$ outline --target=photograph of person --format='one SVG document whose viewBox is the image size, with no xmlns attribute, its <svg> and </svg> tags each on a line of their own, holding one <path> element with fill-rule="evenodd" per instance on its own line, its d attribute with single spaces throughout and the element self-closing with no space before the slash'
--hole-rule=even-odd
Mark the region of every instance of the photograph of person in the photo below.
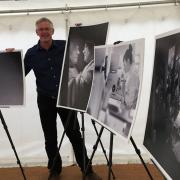
<svg viewBox="0 0 180 180">
<path fill-rule="evenodd" d="M 24 65 L 22 61 L 22 58 L 21 51 L 15 51 L 13 52 L 0 52 L 0 107 L 6 107 L 15 106 L 24 105 L 24 81 L 25 77 L 24 72 Z"/>
<path fill-rule="evenodd" d="M 76 43 L 72 41 L 70 44 L 70 51 L 69 58 L 70 62 L 69 67 L 69 71 L 68 90 L 68 106 L 70 107 L 74 107 L 78 108 L 85 107 L 88 101 L 92 83 L 94 66 L 94 43 L 89 42 L 85 42 L 83 47 L 82 50 L 76 41 Z M 84 55 L 83 56 L 81 64 L 83 64 L 83 66 L 79 67 L 78 66 L 80 59 L 80 54 Z"/>
<path fill-rule="evenodd" d="M 69 31 L 69 35 L 67 44 L 66 49 L 66 54 L 64 60 L 64 65 L 62 73 L 62 77 L 60 81 L 59 93 L 58 98 L 57 106 L 86 112 L 88 102 L 91 91 L 92 82 L 93 78 L 93 72 L 95 67 L 94 62 L 94 46 L 101 45 L 105 44 L 108 25 L 107 23 L 100 24 L 91 26 L 71 27 Z"/>
<path fill-rule="evenodd" d="M 170 33 L 160 35 L 156 37 L 156 43 L 153 75 L 148 115 L 144 140 L 144 144 L 146 148 L 151 154 L 158 163 L 169 176 L 174 180 L 180 179 L 180 174 L 179 170 L 180 166 L 180 135 L 179 131 L 180 125 L 180 114 L 179 116 L 180 104 L 179 92 L 180 80 L 180 42 L 179 40 L 180 36 L 180 32 L 168 32 Z"/>
<path fill-rule="evenodd" d="M 128 46 L 121 46 L 121 50 L 116 50 L 119 48 L 114 48 L 114 52 L 111 55 L 111 66 L 115 68 L 110 68 L 110 72 L 107 81 L 102 101 L 104 98 L 98 119 L 111 128 L 126 138 L 128 137 L 132 122 L 133 122 L 134 111 L 135 111 L 138 95 L 140 82 L 140 78 L 138 72 L 137 66 L 139 66 L 139 62 L 134 63 L 134 58 L 132 46 L 130 43 Z M 117 53 L 118 55 L 119 51 L 119 59 Z M 119 63 L 117 66 L 117 61 Z"/>
<path fill-rule="evenodd" d="M 113 46 L 101 46 L 95 48 L 95 68 L 93 84 L 91 95 L 88 106 L 88 113 L 106 127 L 116 133 L 120 134 L 124 139 L 128 139 L 134 122 L 137 109 L 138 100 L 140 89 L 140 84 L 142 77 L 142 69 L 144 54 L 144 40 L 140 39 L 130 43 L 124 43 L 119 45 Z M 96 108 L 94 108 L 94 104 L 96 104 Z M 98 68 L 99 64 L 101 68 Z"/>
<path fill-rule="evenodd" d="M 87 110 L 87 113 L 91 115 L 95 118 L 98 119 L 101 103 L 101 99 L 103 91 L 104 91 L 105 85 L 109 71 L 110 60 L 109 56 L 110 54 L 111 48 L 104 46 L 96 46 L 95 49 L 95 66 L 93 83 L 90 97 Z"/>
</svg>

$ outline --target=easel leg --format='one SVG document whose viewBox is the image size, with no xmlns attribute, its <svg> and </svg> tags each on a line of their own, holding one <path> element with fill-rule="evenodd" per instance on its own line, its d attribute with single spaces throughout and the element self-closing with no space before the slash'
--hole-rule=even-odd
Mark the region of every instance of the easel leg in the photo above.
<svg viewBox="0 0 180 180">
<path fill-rule="evenodd" d="M 109 160 L 108 161 L 107 154 L 106 154 L 106 151 L 101 140 L 99 140 L 103 152 L 107 162 L 107 165 L 109 166 Z M 97 128 L 96 128 L 95 121 L 94 120 L 91 120 L 94 127 L 96 134 L 99 137 L 99 135 L 100 133 L 98 133 Z M 115 176 L 114 173 L 113 173 L 112 168 L 110 170 L 112 174 L 114 180 L 115 179 Z M 96 145 L 94 145 L 93 149 L 95 149 L 96 151 L 97 148 Z M 92 161 L 92 159 L 90 159 L 91 161 L 90 162 Z M 100 131 L 101 132 L 101 130 Z M 92 157 L 93 158 L 93 156 Z M 104 129 L 104 128 L 103 128 Z M 95 148 L 96 148 L 96 149 Z"/>
<path fill-rule="evenodd" d="M 25 177 L 24 170 L 23 169 L 20 161 L 17 153 L 14 145 L 9 132 L 6 124 L 1 111 L 0 109 L 0 118 L 2 123 L 7 135 L 10 142 L 11 146 L 13 150 L 17 160 L 17 164 L 18 164 L 21 170 L 24 180 L 26 180 L 26 175 Z"/>
<path fill-rule="evenodd" d="M 153 159 L 150 159 L 159 172 L 162 176 L 164 180 L 168 180 L 167 179 L 163 173 L 161 171 L 154 161 Z"/>
<path fill-rule="evenodd" d="M 101 127 L 100 131 L 98 135 L 98 137 L 94 146 L 93 147 L 93 151 L 88 163 L 87 167 L 86 168 L 86 172 L 90 164 L 91 163 L 94 156 L 96 150 L 101 137 L 102 133 L 104 129 L 104 127 Z"/>
<path fill-rule="evenodd" d="M 145 163 L 141 155 L 141 153 L 139 149 L 137 147 L 132 137 L 131 135 L 130 140 L 134 148 L 142 163 L 150 179 L 153 180 L 153 178 Z"/>
<path fill-rule="evenodd" d="M 112 162 L 112 158 L 113 146 L 113 134 L 111 131 L 110 136 L 110 141 L 109 154 L 109 169 L 108 173 L 109 171 L 108 176 L 108 180 L 112 179 L 111 178 Z"/>
<path fill-rule="evenodd" d="M 85 133 L 84 118 L 84 114 L 85 113 L 81 112 L 82 121 L 82 125 L 81 129 L 82 133 L 83 145 L 83 175 L 82 179 L 85 180 L 86 170 L 86 168 L 85 159 L 86 161 L 85 156 Z"/>
</svg>

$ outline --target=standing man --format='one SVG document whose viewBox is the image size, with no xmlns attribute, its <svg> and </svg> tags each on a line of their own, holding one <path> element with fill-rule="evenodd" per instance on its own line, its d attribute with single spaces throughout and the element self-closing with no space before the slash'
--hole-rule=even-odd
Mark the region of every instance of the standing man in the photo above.
<svg viewBox="0 0 180 180">
<path fill-rule="evenodd" d="M 57 135 L 56 118 L 58 113 L 63 125 L 66 130 L 66 134 L 72 144 L 75 154 L 76 160 L 83 173 L 83 163 L 83 146 L 84 146 L 80 131 L 77 115 L 76 111 L 56 107 L 56 103 L 57 99 L 59 83 L 61 72 L 65 47 L 65 40 L 53 40 L 52 36 L 54 32 L 53 23 L 49 19 L 45 18 L 41 18 L 36 21 L 36 33 L 39 37 L 39 40 L 37 44 L 31 48 L 27 50 L 24 61 L 25 65 L 25 72 L 26 76 L 31 70 L 33 70 L 36 78 L 37 92 L 37 100 L 41 122 L 42 128 L 44 133 L 45 141 L 45 147 L 48 158 L 48 168 L 50 171 L 49 179 L 53 179 L 58 176 L 61 172 L 62 168 L 62 162 L 61 157 L 59 154 L 56 162 L 53 162 L 55 156 L 57 151 Z M 87 171 L 86 175 L 86 179 L 101 179 L 92 171 L 92 167 L 90 166 Z M 87 152 L 85 152 L 85 166 L 87 165 L 89 158 L 88 160 Z"/>
</svg>

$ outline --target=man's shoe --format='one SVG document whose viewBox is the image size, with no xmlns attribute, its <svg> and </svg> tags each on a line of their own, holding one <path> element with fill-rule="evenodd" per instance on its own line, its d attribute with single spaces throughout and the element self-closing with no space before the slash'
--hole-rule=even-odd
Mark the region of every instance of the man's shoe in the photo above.
<svg viewBox="0 0 180 180">
<path fill-rule="evenodd" d="M 49 180 L 59 180 L 59 173 L 55 171 L 50 171 L 50 173 L 48 179 Z"/>
<path fill-rule="evenodd" d="M 49 161 L 48 164 L 48 168 L 50 171 L 51 172 L 55 172 L 59 174 L 61 173 L 62 169 L 62 160 L 60 155 L 57 156 L 59 157 L 55 157 L 57 158 L 52 161 Z"/>
<path fill-rule="evenodd" d="M 92 171 L 91 173 L 86 174 L 85 179 L 86 180 L 102 180 L 102 179 L 99 175 L 98 177 L 98 173 L 97 175 L 96 173 Z"/>
</svg>

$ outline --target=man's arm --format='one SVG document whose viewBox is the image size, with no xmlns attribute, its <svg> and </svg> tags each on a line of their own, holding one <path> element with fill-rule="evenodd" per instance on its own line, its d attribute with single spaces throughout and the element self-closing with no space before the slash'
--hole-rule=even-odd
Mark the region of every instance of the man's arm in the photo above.
<svg viewBox="0 0 180 180">
<path fill-rule="evenodd" d="M 30 72 L 32 68 L 30 64 L 30 56 L 28 51 L 27 51 L 24 58 L 24 63 L 25 71 L 25 75 L 26 75 Z"/>
</svg>

